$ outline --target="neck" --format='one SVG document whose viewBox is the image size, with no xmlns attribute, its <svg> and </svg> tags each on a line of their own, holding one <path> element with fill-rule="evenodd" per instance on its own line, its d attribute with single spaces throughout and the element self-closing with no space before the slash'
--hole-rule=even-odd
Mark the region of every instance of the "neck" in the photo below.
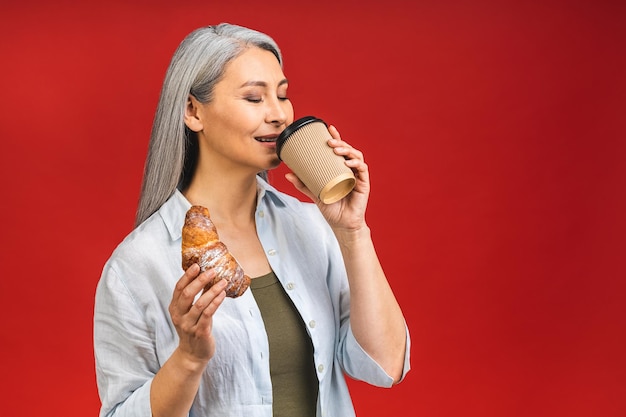
<svg viewBox="0 0 626 417">
<path fill-rule="evenodd" d="M 232 225 L 244 225 L 254 222 L 254 213 L 256 208 L 257 188 L 256 176 L 247 175 L 238 177 L 234 175 L 204 175 L 197 171 L 190 185 L 183 193 L 190 203 L 194 205 L 201 205 L 209 209 L 211 218 L 216 224 L 223 223 L 228 223 Z"/>
</svg>

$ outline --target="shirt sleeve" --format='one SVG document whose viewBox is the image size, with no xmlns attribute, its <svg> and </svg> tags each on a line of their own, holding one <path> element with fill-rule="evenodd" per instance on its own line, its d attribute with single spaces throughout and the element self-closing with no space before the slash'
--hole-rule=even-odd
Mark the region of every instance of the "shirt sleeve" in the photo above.
<svg viewBox="0 0 626 417">
<path fill-rule="evenodd" d="M 94 319 L 94 348 L 98 389 L 102 405 L 99 417 L 123 417 L 127 416 L 142 417 L 151 417 L 150 398 L 150 385 L 158 367 L 154 346 L 154 336 L 148 328 L 144 315 L 109 260 L 105 267 L 96 292 Z"/>
<path fill-rule="evenodd" d="M 343 360 L 342 362 L 345 372 L 353 378 L 361 380 L 375 386 L 387 388 L 391 387 L 394 381 L 375 360 L 371 358 L 359 344 L 353 334 L 349 324 L 342 354 Z M 403 370 L 400 380 L 401 382 L 410 369 L 410 338 L 408 328 L 405 324 L 406 332 L 406 344 Z"/>
<path fill-rule="evenodd" d="M 365 351 L 360 345 L 353 334 L 350 323 L 350 298 L 349 287 L 343 259 L 338 242 L 328 227 L 329 234 L 329 270 L 331 291 L 339 294 L 338 306 L 339 314 L 339 342 L 336 354 L 340 365 L 345 372 L 351 377 L 379 387 L 391 387 L 394 382 L 393 378 L 369 355 Z M 410 338 L 408 328 L 405 322 L 406 336 L 404 364 L 400 382 L 410 369 Z"/>
</svg>

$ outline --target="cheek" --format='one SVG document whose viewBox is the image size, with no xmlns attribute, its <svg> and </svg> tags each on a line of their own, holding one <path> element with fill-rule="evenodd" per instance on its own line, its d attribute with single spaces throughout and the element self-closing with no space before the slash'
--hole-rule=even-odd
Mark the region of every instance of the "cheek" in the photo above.
<svg viewBox="0 0 626 417">
<path fill-rule="evenodd" d="M 234 135 L 245 134 L 254 131 L 263 120 L 258 111 L 256 112 L 252 109 L 244 107 L 230 107 L 232 108 L 224 109 L 216 119 L 222 128 L 222 134 L 227 135 Z"/>
<path fill-rule="evenodd" d="M 287 120 L 286 123 L 287 125 L 291 124 L 294 120 L 294 111 L 292 102 L 288 99 L 285 103 L 285 106 L 284 111 L 287 116 Z"/>
</svg>

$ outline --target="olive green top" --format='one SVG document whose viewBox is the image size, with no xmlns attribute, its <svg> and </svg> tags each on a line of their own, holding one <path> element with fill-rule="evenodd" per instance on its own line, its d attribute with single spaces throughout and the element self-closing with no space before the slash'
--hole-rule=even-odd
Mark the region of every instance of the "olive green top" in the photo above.
<svg viewBox="0 0 626 417">
<path fill-rule="evenodd" d="M 315 417 L 318 392 L 318 381 L 314 366 L 312 342 L 308 334 L 304 323 L 295 307 L 283 289 L 275 274 L 272 272 L 266 275 L 252 279 L 250 287 L 261 312 L 269 342 L 270 371 L 272 384 L 273 400 L 273 417 Z"/>
</svg>

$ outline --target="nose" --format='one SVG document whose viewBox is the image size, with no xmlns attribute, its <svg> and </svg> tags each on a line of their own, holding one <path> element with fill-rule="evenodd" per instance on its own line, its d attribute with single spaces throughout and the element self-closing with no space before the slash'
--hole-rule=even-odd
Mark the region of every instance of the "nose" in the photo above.
<svg viewBox="0 0 626 417">
<path fill-rule="evenodd" d="M 268 100 L 268 106 L 266 116 L 266 122 L 277 126 L 281 126 L 286 123 L 289 117 L 288 112 L 290 104 L 288 101 L 282 101 L 277 98 L 272 100 Z"/>
</svg>

